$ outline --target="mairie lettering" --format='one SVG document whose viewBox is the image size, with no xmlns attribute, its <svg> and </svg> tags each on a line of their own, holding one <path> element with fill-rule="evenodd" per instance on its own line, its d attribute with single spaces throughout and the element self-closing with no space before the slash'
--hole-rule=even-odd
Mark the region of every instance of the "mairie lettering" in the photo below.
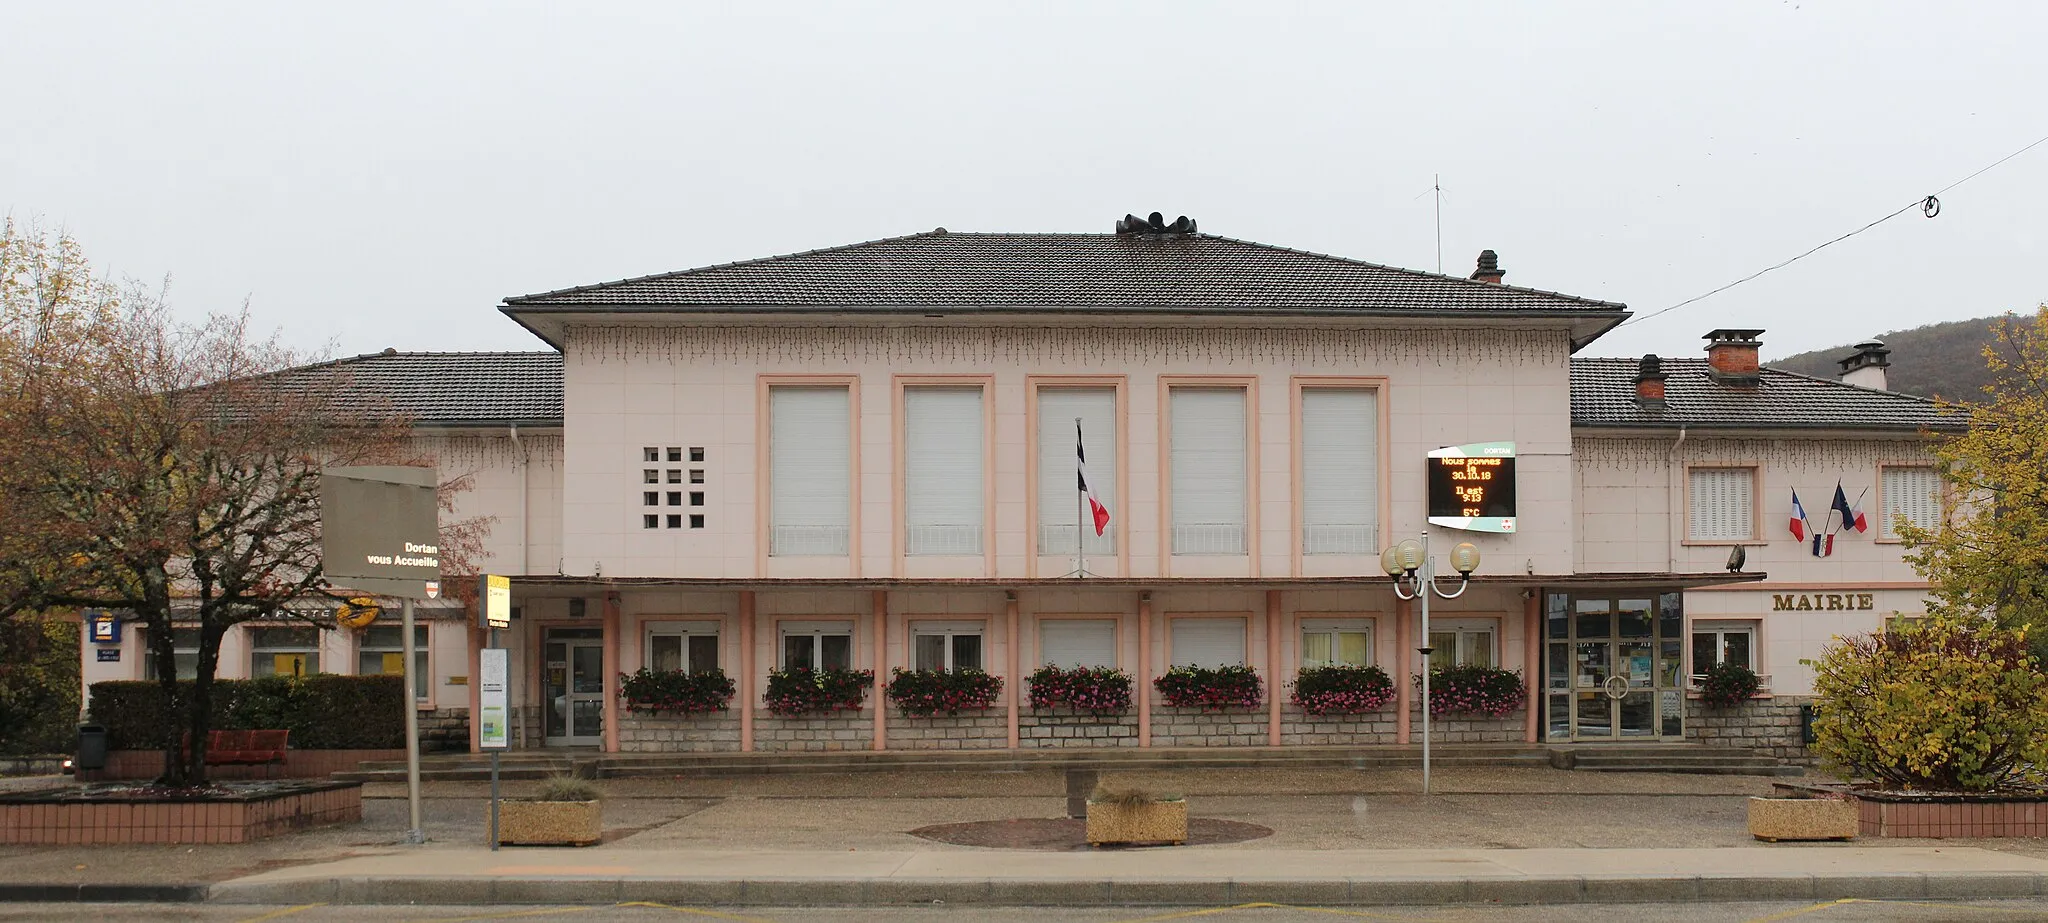
<svg viewBox="0 0 2048 923">
<path fill-rule="evenodd" d="M 1772 594 L 1773 611 L 1858 611 L 1874 609 L 1874 593 L 1816 593 L 1812 594 Z"/>
</svg>

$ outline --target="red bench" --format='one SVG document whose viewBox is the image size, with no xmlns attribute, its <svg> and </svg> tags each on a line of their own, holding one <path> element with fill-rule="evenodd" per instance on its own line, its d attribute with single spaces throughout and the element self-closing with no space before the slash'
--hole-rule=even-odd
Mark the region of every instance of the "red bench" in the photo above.
<svg viewBox="0 0 2048 923">
<path fill-rule="evenodd" d="M 290 730 L 214 730 L 209 732 L 204 761 L 207 766 L 230 765 L 284 765 Z"/>
</svg>

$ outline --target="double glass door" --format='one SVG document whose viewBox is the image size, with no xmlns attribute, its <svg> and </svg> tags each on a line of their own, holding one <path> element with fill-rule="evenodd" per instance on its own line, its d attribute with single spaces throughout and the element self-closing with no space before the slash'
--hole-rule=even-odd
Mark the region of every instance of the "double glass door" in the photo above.
<svg viewBox="0 0 2048 923">
<path fill-rule="evenodd" d="M 550 629 L 544 644 L 543 688 L 545 697 L 545 737 L 547 746 L 596 746 L 602 743 L 604 715 L 603 649 L 600 629 Z"/>
<path fill-rule="evenodd" d="M 1681 671 L 1683 626 L 1680 593 L 1602 596 L 1551 593 L 1546 612 L 1546 659 L 1545 674 L 1547 738 L 1553 740 L 1600 740 L 1676 738 L 1682 736 L 1684 703 Z"/>
</svg>

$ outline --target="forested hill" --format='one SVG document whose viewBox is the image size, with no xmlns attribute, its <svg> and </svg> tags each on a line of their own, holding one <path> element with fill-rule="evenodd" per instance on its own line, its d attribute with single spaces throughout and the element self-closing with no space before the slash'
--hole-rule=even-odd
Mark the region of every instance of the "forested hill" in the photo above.
<svg viewBox="0 0 2048 923">
<path fill-rule="evenodd" d="M 1992 325 L 2002 319 L 2001 315 L 1929 325 L 1877 335 L 1891 351 L 1888 384 L 1892 390 L 1924 396 L 1969 400 L 1979 397 L 1990 378 L 1981 351 L 1993 340 Z M 1763 363 L 1769 367 L 1831 379 L 1839 373 L 1839 361 L 1854 353 L 1853 344 L 1846 343 L 1841 346 L 1789 356 Z"/>
</svg>

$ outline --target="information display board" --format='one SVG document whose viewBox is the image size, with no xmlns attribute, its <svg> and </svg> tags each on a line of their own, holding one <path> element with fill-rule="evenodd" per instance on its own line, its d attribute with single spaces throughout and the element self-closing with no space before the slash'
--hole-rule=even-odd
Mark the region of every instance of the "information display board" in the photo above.
<svg viewBox="0 0 2048 923">
<path fill-rule="evenodd" d="M 508 745 L 508 697 L 507 693 L 508 651 L 500 648 L 487 648 L 479 651 L 480 680 L 479 699 L 481 722 L 479 733 L 479 746 L 484 749 L 505 749 Z"/>
<path fill-rule="evenodd" d="M 1515 444 L 1511 442 L 1489 442 L 1447 447 L 1430 451 L 1426 469 L 1428 523 L 1432 525 L 1477 532 L 1510 533 L 1516 532 L 1515 477 Z"/>
<path fill-rule="evenodd" d="M 478 598 L 482 627 L 489 629 L 509 629 L 511 625 L 511 589 L 509 576 L 483 575 L 480 579 Z"/>
</svg>

